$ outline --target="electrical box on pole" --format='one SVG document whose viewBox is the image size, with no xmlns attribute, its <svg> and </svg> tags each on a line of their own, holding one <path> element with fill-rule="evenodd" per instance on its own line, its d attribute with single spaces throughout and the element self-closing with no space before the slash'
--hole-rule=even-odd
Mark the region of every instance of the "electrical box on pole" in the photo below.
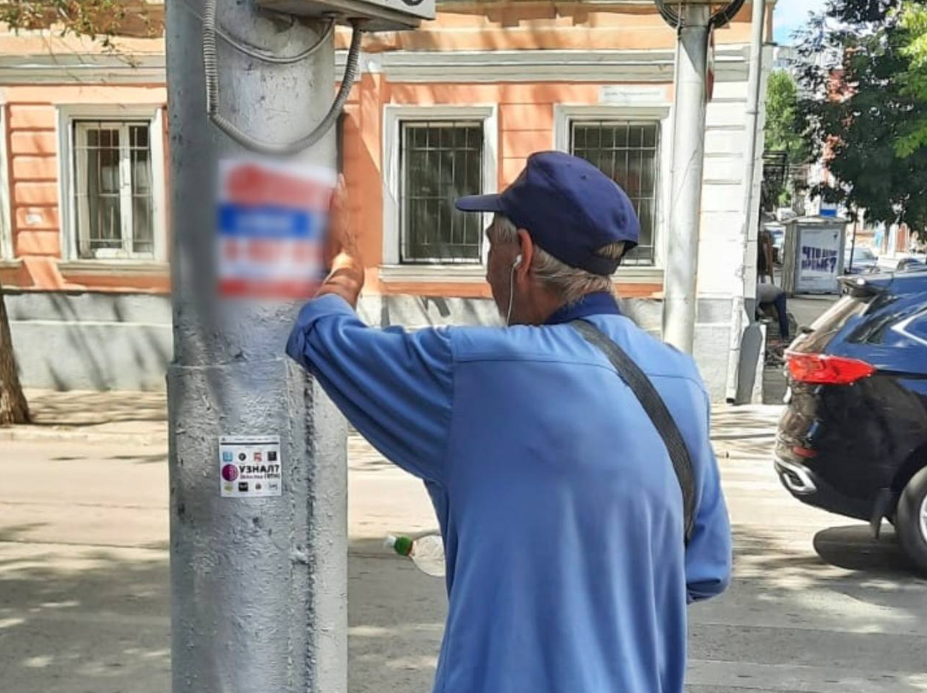
<svg viewBox="0 0 927 693">
<path fill-rule="evenodd" d="M 346 424 L 315 381 L 285 356 L 284 348 L 296 314 L 318 280 L 322 226 L 334 180 L 336 150 L 335 125 L 357 75 L 362 33 L 373 29 L 408 29 L 434 14 L 433 0 L 407 5 L 403 0 L 261 3 L 256 0 L 167 0 L 166 25 L 174 357 L 168 371 L 173 693 L 347 693 L 347 502 Z M 338 23 L 353 27 L 342 85 L 335 91 L 334 29 Z M 288 7 L 296 16 L 280 15 Z"/>
<path fill-rule="evenodd" d="M 334 13 L 340 17 L 354 19 L 363 19 L 365 31 L 390 31 L 416 28 L 424 20 L 435 19 L 435 0 L 258 0 L 258 5 L 262 8 L 300 17 L 324 17 Z"/>
</svg>

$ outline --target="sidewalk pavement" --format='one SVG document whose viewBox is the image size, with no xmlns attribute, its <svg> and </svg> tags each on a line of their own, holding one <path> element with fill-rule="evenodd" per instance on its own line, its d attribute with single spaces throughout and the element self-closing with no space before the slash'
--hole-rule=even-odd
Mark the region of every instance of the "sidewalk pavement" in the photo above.
<svg viewBox="0 0 927 693">
<path fill-rule="evenodd" d="M 117 445 L 166 446 L 168 430 L 166 393 L 160 392 L 111 391 L 72 391 L 64 392 L 31 389 L 25 392 L 33 419 L 33 424 L 0 429 L 0 441 L 60 441 L 110 443 Z"/>
</svg>

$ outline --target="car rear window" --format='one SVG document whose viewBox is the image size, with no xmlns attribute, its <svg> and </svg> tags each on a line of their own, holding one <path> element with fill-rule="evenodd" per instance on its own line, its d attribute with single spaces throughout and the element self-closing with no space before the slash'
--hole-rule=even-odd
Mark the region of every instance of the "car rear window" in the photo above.
<svg viewBox="0 0 927 693">
<path fill-rule="evenodd" d="M 847 323 L 851 319 L 864 313 L 872 300 L 873 296 L 861 296 L 845 295 L 826 312 L 813 323 L 809 331 L 792 346 L 793 350 L 805 353 L 821 353 L 827 344 Z"/>
<path fill-rule="evenodd" d="M 898 326 L 901 334 L 913 339 L 923 344 L 927 344 L 927 308 L 925 308 Z"/>
<path fill-rule="evenodd" d="M 869 318 L 858 325 L 847 337 L 848 342 L 857 343 L 880 344 L 884 343 L 886 334 L 890 334 L 889 329 L 895 325 L 904 317 L 904 313 L 900 313 L 896 310 L 886 308 L 899 301 L 898 297 L 889 293 L 882 293 L 869 303 Z"/>
</svg>

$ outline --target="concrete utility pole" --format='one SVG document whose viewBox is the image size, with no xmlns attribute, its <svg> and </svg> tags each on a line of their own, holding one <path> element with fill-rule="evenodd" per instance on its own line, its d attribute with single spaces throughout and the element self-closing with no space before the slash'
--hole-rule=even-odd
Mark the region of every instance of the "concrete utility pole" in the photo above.
<svg viewBox="0 0 927 693">
<path fill-rule="evenodd" d="M 217 171 L 219 160 L 254 156 L 207 118 L 203 25 L 208 3 L 203 0 L 167 0 L 167 33 L 173 281 L 174 360 L 169 370 L 171 513 L 171 567 L 173 598 L 173 693 L 344 693 L 346 689 L 346 425 L 317 385 L 285 358 L 284 348 L 297 305 L 294 301 L 242 299 L 220 300 L 216 291 Z M 267 63 L 232 47 L 226 38 L 218 41 L 220 111 L 238 128 L 268 142 L 294 141 L 324 119 L 334 95 L 334 48 L 324 20 L 308 24 L 261 12 L 250 2 L 222 1 L 217 13 L 219 30 L 245 47 L 279 56 L 310 55 L 291 63 Z M 282 494 L 276 497 L 220 497 L 219 437 L 228 436 L 279 436 L 279 448 L 271 455 L 282 467 Z M 334 166 L 336 137 L 332 130 L 313 146 L 296 155 L 295 160 Z"/>
<path fill-rule="evenodd" d="M 669 218 L 670 225 L 664 288 L 663 339 L 686 353 L 692 353 L 697 309 L 697 267 L 704 161 L 706 116 L 708 95 L 708 55 L 711 30 L 730 22 L 746 1 L 735 0 L 713 14 L 711 0 L 654 0 L 660 14 L 678 33 L 678 52 L 675 91 L 673 153 L 673 170 Z"/>
<path fill-rule="evenodd" d="M 663 339 L 688 354 L 693 351 L 697 296 L 696 291 L 699 235 L 704 159 L 704 148 L 707 96 L 707 75 L 711 12 L 710 5 L 688 4 L 680 6 L 679 49 L 678 69 L 675 82 L 675 121 L 672 188 L 663 316 Z"/>
</svg>

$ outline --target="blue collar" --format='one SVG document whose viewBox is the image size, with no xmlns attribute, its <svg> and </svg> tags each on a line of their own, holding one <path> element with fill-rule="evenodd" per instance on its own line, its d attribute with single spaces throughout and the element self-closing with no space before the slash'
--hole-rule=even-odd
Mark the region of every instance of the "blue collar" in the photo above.
<svg viewBox="0 0 927 693">
<path fill-rule="evenodd" d="M 554 325 L 567 323 L 593 315 L 607 314 L 612 315 L 622 315 L 615 296 L 607 292 L 598 292 L 586 295 L 578 302 L 555 311 L 547 320 L 545 324 Z"/>
</svg>

